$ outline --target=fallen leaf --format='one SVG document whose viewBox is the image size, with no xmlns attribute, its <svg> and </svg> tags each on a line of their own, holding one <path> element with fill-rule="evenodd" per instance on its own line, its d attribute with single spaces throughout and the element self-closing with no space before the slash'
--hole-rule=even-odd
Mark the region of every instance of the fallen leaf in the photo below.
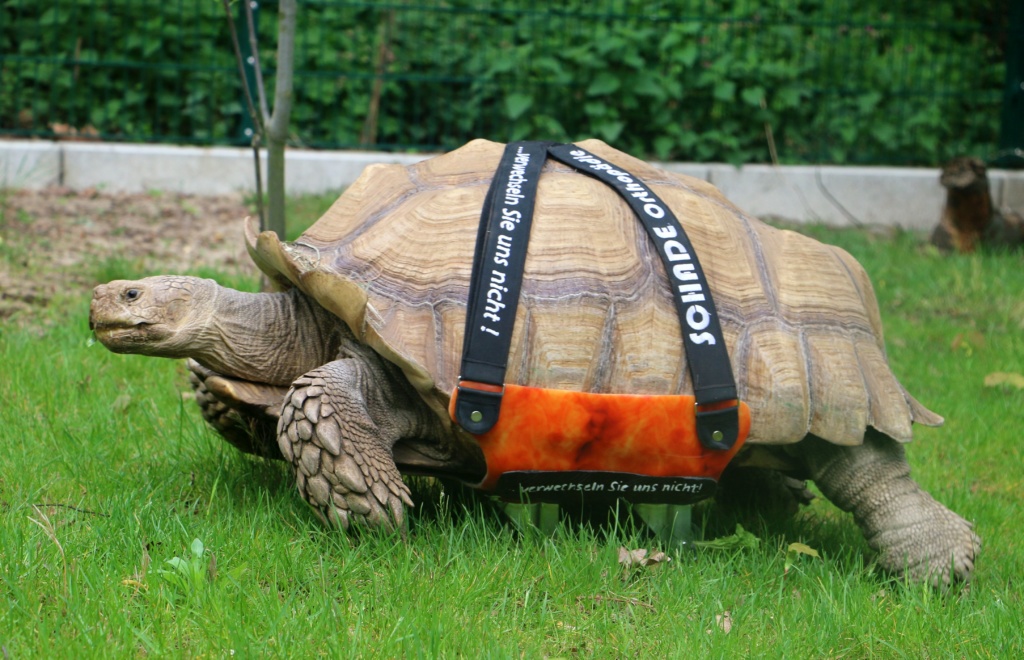
<svg viewBox="0 0 1024 660">
<path fill-rule="evenodd" d="M 984 380 L 984 385 L 987 387 L 1012 386 L 1018 389 L 1024 389 L 1024 375 L 1018 373 L 1004 372 L 994 372 L 987 375 Z"/>
<path fill-rule="evenodd" d="M 722 615 L 716 615 L 716 623 L 721 630 L 726 634 L 729 634 L 732 628 L 732 620 L 730 611 L 726 610 Z"/>
<path fill-rule="evenodd" d="M 983 334 L 977 331 L 972 331 L 967 333 L 958 333 L 951 342 L 951 349 L 954 351 L 962 351 L 969 356 L 972 355 L 974 350 L 983 348 L 986 342 Z"/>
<path fill-rule="evenodd" d="M 790 568 L 794 566 L 800 555 L 805 555 L 817 558 L 819 557 L 818 552 L 812 548 L 802 543 L 792 543 L 788 546 L 784 568 L 784 574 L 789 572 Z"/>
<path fill-rule="evenodd" d="M 727 537 L 723 537 L 707 541 L 695 541 L 693 545 L 699 547 L 715 550 L 727 550 L 748 548 L 752 549 L 757 548 L 760 542 L 759 538 L 747 531 L 738 523 L 734 534 Z"/>
<path fill-rule="evenodd" d="M 629 550 L 624 547 L 620 547 L 618 551 L 618 562 L 625 567 L 638 566 L 646 567 L 671 561 L 671 557 L 660 551 L 648 556 L 648 549 L 641 549 Z"/>
<path fill-rule="evenodd" d="M 113 402 L 112 407 L 116 412 L 124 412 L 128 408 L 132 401 L 131 395 L 125 393 L 118 396 Z"/>
<path fill-rule="evenodd" d="M 641 607 L 656 611 L 654 606 L 648 603 L 635 598 L 596 594 L 589 597 L 590 600 L 596 603 L 606 602 L 605 601 L 629 605 L 636 607 Z M 576 596 L 577 603 L 581 603 L 588 597 L 580 596 Z"/>
</svg>

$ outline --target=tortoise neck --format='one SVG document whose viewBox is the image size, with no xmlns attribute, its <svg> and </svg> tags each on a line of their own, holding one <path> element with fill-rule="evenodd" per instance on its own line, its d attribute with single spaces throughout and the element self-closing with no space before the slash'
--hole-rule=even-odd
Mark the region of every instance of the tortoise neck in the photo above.
<svg viewBox="0 0 1024 660">
<path fill-rule="evenodd" d="M 200 354 L 194 356 L 201 364 L 222 374 L 258 382 L 286 386 L 305 372 L 336 358 L 344 336 L 342 322 L 295 289 L 282 293 L 247 293 L 217 286 L 207 321 L 201 331 Z"/>
</svg>

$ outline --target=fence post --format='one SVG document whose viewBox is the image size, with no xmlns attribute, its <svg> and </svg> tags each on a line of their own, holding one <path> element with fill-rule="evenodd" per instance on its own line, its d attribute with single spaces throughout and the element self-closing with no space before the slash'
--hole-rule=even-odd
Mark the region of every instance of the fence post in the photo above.
<svg viewBox="0 0 1024 660">
<path fill-rule="evenodd" d="M 999 155 L 991 164 L 997 167 L 1016 168 L 1024 167 L 1024 0 L 1010 0 L 1008 29 L 1006 51 L 1006 80 L 1004 92 Z"/>
<path fill-rule="evenodd" d="M 254 30 L 258 30 L 259 10 L 259 3 L 255 0 L 242 0 L 239 4 L 235 21 L 236 31 L 239 36 L 239 45 L 245 72 L 245 83 L 250 89 L 254 103 L 257 99 L 257 87 L 255 67 L 259 65 L 252 50 L 250 41 L 248 37 L 249 32 L 243 2 L 251 2 L 252 9 Z M 240 98 L 240 105 L 242 109 L 237 143 L 248 146 L 252 143 L 252 138 L 256 129 L 251 116 L 245 109 L 247 106 L 243 89 Z M 260 106 L 257 104 L 257 112 Z"/>
</svg>

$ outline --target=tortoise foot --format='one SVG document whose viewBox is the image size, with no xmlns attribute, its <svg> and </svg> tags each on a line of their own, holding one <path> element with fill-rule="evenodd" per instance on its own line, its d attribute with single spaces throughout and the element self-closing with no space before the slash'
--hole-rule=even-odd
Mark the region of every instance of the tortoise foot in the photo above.
<svg viewBox="0 0 1024 660">
<path fill-rule="evenodd" d="M 975 559 L 981 545 L 980 539 L 973 530 L 973 525 L 935 500 L 924 491 L 918 490 L 889 505 L 890 510 L 885 514 L 885 524 L 876 531 L 865 528 L 868 543 L 879 552 L 878 563 L 887 572 L 944 588 L 954 583 L 967 581 L 973 572 Z"/>
<path fill-rule="evenodd" d="M 296 381 L 286 396 L 278 428 L 278 442 L 284 458 L 295 466 L 298 491 L 327 525 L 343 529 L 362 522 L 372 527 L 404 530 L 405 506 L 413 506 L 408 487 L 404 483 L 392 457 L 391 442 L 372 418 L 351 377 L 349 360 L 340 360 L 314 370 Z"/>
<path fill-rule="evenodd" d="M 852 512 L 869 545 L 878 552 L 878 565 L 889 573 L 943 588 L 970 578 L 981 543 L 970 523 L 935 500 L 912 480 L 902 445 L 870 429 L 861 446 L 838 447 L 816 439 L 807 440 L 806 457 L 815 481 L 826 496 L 841 509 Z"/>
</svg>

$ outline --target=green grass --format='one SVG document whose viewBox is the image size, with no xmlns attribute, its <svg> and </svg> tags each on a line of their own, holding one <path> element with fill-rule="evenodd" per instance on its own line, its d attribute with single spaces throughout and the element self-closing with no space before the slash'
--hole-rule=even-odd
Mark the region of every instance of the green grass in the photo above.
<svg viewBox="0 0 1024 660">
<path fill-rule="evenodd" d="M 5 658 L 62 657 L 186 656 L 391 657 L 1019 657 L 1022 653 L 1024 554 L 1020 544 L 1022 463 L 1020 427 L 1024 390 L 983 385 L 987 373 L 1024 373 L 1024 260 L 1018 255 L 940 256 L 919 246 L 920 237 L 807 228 L 808 232 L 849 249 L 871 272 L 883 310 L 891 362 L 899 378 L 922 402 L 947 417 L 945 428 L 920 430 L 908 451 L 916 478 L 936 497 L 975 523 L 984 543 L 971 590 L 946 596 L 879 576 L 853 520 L 820 498 L 793 520 L 773 526 L 752 525 L 760 544 L 683 552 L 667 565 L 627 572 L 616 562 L 618 546 L 655 548 L 655 543 L 627 521 L 607 529 L 563 528 L 551 540 L 519 534 L 488 508 L 420 484 L 407 540 L 373 532 L 349 536 L 324 530 L 299 499 L 285 466 L 240 455 L 204 426 L 193 403 L 183 400 L 184 370 L 174 361 L 112 354 L 88 341 L 86 299 L 76 297 L 51 306 L 53 318 L 39 326 L 0 328 L 0 599 L 0 645 Z M 818 550 L 820 559 L 804 556 L 785 574 L 786 549 L 794 541 Z M 723 528 L 711 505 L 698 507 L 694 519 L 711 534 Z M 130 269 L 131 264 L 107 264 L 103 270 Z M 205 546 L 197 557 L 191 549 L 195 538 Z"/>
</svg>

